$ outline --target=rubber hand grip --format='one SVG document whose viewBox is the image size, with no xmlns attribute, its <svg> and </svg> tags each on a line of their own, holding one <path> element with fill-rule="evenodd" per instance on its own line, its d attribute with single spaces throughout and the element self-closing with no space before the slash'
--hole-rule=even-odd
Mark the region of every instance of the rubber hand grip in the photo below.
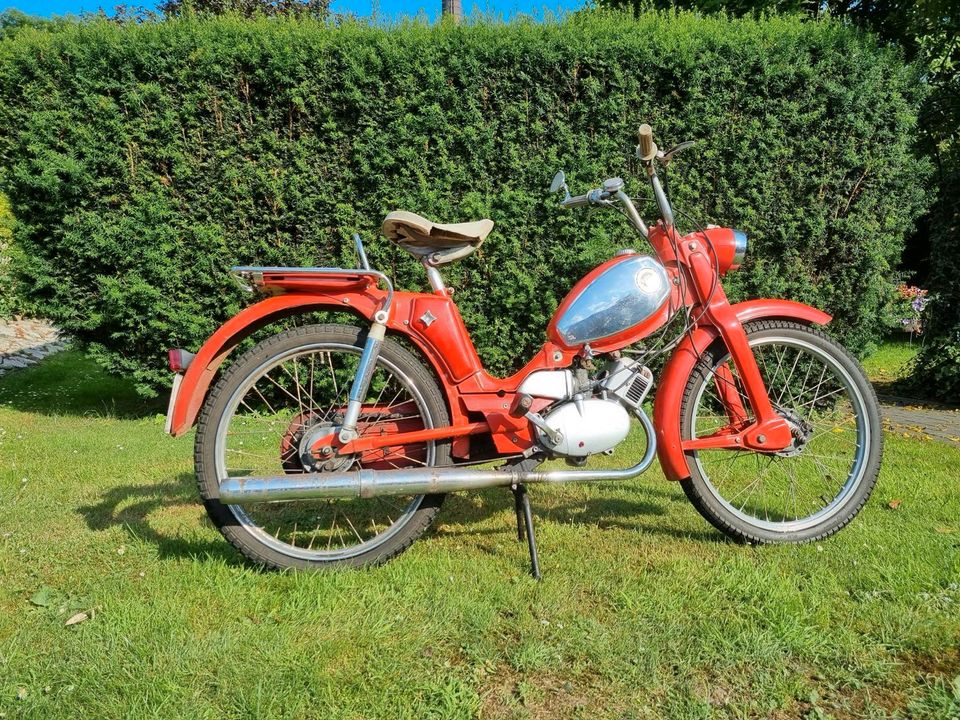
<svg viewBox="0 0 960 720">
<path fill-rule="evenodd" d="M 589 193 L 581 195 L 573 196 L 561 201 L 561 205 L 565 207 L 583 207 L 589 205 Z"/>
<path fill-rule="evenodd" d="M 638 128 L 638 138 L 639 142 L 638 149 L 638 157 L 644 161 L 651 161 L 656 155 L 657 149 L 653 139 L 652 127 L 648 124 L 644 123 Z"/>
</svg>

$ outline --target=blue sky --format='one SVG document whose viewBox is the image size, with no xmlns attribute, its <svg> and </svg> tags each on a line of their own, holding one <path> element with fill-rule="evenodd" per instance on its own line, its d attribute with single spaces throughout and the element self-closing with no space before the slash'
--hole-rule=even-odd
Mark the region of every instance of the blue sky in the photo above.
<svg viewBox="0 0 960 720">
<path fill-rule="evenodd" d="M 396 17 L 406 15 L 416 15 L 422 11 L 430 18 L 435 18 L 439 13 L 441 0 L 415 1 L 393 0 L 332 0 L 332 9 L 337 12 L 350 12 L 362 16 L 369 16 L 376 5 L 378 15 L 384 17 Z M 499 14 L 509 18 L 521 12 L 541 16 L 546 12 L 557 13 L 578 8 L 586 4 L 586 0 L 462 0 L 464 10 L 469 13 L 474 10 Z M 27 13 L 44 16 L 95 11 L 102 7 L 108 11 L 125 0 L 0 0 L 0 8 L 15 8 Z M 126 4 L 151 8 L 155 6 L 158 0 L 126 0 Z"/>
</svg>

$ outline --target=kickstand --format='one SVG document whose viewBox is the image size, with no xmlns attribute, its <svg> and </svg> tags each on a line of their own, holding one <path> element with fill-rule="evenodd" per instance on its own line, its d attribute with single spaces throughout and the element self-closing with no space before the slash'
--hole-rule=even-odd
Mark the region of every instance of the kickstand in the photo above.
<svg viewBox="0 0 960 720">
<path fill-rule="evenodd" d="M 537 580 L 541 579 L 538 556 L 534 532 L 532 513 L 529 497 L 526 487 L 522 484 L 516 484 L 511 487 L 514 496 L 517 527 L 518 541 L 523 541 L 525 534 L 530 555 L 531 565 L 531 576 Z"/>
</svg>

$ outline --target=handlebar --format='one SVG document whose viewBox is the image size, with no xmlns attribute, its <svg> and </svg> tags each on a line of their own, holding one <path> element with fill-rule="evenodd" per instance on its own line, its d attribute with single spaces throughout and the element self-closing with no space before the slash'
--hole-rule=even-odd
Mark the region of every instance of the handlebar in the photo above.
<svg viewBox="0 0 960 720">
<path fill-rule="evenodd" d="M 561 205 L 568 208 L 583 207 L 590 205 L 595 205 L 608 204 L 604 201 L 608 201 L 612 194 L 600 188 L 590 190 L 587 194 L 569 197 L 561 201 Z"/>
<path fill-rule="evenodd" d="M 575 208 L 588 206 L 590 203 L 590 193 L 569 197 L 561 201 L 561 206 L 569 208 Z"/>
<path fill-rule="evenodd" d="M 659 157 L 667 164 L 673 154 L 693 143 L 682 143 L 666 154 L 660 153 L 654 140 L 651 125 L 644 123 L 638 129 L 638 144 L 636 152 L 637 156 L 645 165 L 654 193 L 654 197 L 664 223 L 670 228 L 675 224 L 672 208 L 658 177 L 652 161 Z M 604 182 L 604 187 L 591 190 L 587 193 L 576 196 L 568 196 L 559 204 L 566 208 L 576 208 L 594 205 L 612 206 L 614 197 L 623 204 L 630 222 L 644 237 L 648 237 L 648 228 L 637 212 L 631 199 L 623 190 L 623 181 L 619 178 L 611 178 Z M 558 176 L 560 185 L 555 177 L 553 191 L 562 187 L 567 190 L 562 171 Z"/>
<path fill-rule="evenodd" d="M 637 150 L 637 154 L 640 160 L 648 162 L 653 160 L 657 154 L 657 147 L 653 140 L 652 127 L 645 123 L 640 125 L 638 132 L 638 138 L 639 144 Z"/>
</svg>

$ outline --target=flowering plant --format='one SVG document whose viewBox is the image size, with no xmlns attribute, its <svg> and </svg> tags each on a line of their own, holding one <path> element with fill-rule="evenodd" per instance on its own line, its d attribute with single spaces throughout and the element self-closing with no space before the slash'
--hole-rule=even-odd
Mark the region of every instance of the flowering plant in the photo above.
<svg viewBox="0 0 960 720">
<path fill-rule="evenodd" d="M 889 317 L 891 326 L 913 333 L 922 333 L 922 315 L 929 301 L 928 290 L 900 282 L 896 287 L 892 297 Z"/>
</svg>

